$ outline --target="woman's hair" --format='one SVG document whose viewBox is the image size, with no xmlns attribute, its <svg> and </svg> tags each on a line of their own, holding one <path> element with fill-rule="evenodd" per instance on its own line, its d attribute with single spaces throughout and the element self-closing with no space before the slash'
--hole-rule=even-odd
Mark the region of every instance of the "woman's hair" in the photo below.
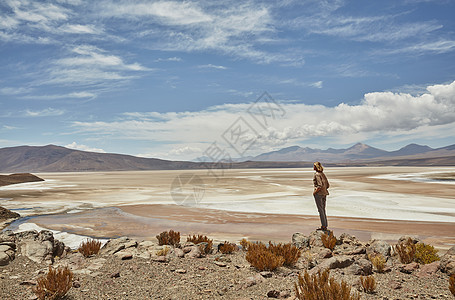
<svg viewBox="0 0 455 300">
<path fill-rule="evenodd" d="M 316 162 L 315 161 L 314 166 L 316 169 L 316 171 L 321 172 L 323 171 L 323 167 L 321 163 L 320 162 Z"/>
</svg>

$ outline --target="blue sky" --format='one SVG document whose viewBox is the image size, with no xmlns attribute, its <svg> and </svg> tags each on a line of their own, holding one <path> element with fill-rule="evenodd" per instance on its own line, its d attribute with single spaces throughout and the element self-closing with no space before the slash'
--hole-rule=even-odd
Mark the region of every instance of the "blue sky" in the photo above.
<svg viewBox="0 0 455 300">
<path fill-rule="evenodd" d="M 39 1 L 7 0 L 0 3 L 0 147 L 55 144 L 77 149 L 186 160 L 202 156 L 215 146 L 233 157 L 253 155 L 294 145 L 322 148 L 341 148 L 360 142 L 391 151 L 413 142 L 437 147 L 455 144 L 455 2 L 450 0 L 334 1 L 95 1 L 73 0 Z M 280 114 L 270 115 L 267 124 L 258 123 L 248 109 L 268 102 L 255 102 L 265 91 L 272 97 L 269 101 Z M 227 132 L 240 124 L 251 131 L 240 137 L 244 152 L 231 143 Z"/>
</svg>

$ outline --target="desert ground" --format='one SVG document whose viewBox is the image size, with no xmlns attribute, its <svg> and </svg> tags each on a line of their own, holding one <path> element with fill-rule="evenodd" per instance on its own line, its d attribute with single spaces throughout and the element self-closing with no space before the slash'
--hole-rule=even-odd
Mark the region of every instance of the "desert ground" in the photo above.
<svg viewBox="0 0 455 300">
<path fill-rule="evenodd" d="M 108 238 L 127 236 L 142 239 L 153 239 L 159 232 L 171 229 L 179 231 L 184 235 L 195 233 L 203 234 L 220 241 L 224 240 L 237 241 L 244 237 L 253 240 L 289 241 L 293 233 L 300 232 L 307 234 L 320 225 L 312 194 L 312 169 L 255 169 L 233 170 L 152 171 L 73 173 L 47 173 L 35 174 L 47 181 L 12 185 L 0 188 L 0 205 L 17 212 L 26 217 L 10 225 L 9 229 L 20 230 L 42 227 L 60 232 L 66 244 L 75 247 L 84 237 Z M 345 168 L 327 168 L 325 172 L 331 184 L 327 205 L 329 227 L 336 235 L 344 232 L 352 234 L 362 240 L 379 239 L 395 241 L 404 234 L 418 235 L 421 239 L 441 249 L 447 249 L 455 244 L 455 168 L 423 167 L 349 167 Z"/>
</svg>

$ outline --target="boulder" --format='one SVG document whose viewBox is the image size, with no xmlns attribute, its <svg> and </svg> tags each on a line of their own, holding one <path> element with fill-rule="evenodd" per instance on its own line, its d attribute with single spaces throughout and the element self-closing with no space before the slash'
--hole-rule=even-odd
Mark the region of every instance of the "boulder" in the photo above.
<svg viewBox="0 0 455 300">
<path fill-rule="evenodd" d="M 300 249 L 307 248 L 309 247 L 309 237 L 305 235 L 302 233 L 294 233 L 292 236 L 292 244 L 296 247 Z"/>
<path fill-rule="evenodd" d="M 440 261 L 440 267 L 441 271 L 446 273 L 450 276 L 455 274 L 455 246 L 453 246 L 447 251 L 445 255 L 443 255 Z"/>
<path fill-rule="evenodd" d="M 113 239 L 109 240 L 100 250 L 100 254 L 105 255 L 111 255 L 116 253 L 124 249 L 132 248 L 136 248 L 138 244 L 136 243 L 138 242 L 127 237 L 119 237 L 121 238 Z"/>
<path fill-rule="evenodd" d="M 4 252 L 0 252 L 0 266 L 4 266 L 9 264 L 11 260 L 10 256 Z"/>
<path fill-rule="evenodd" d="M 436 276 L 435 275 L 436 273 L 440 267 L 440 262 L 438 261 L 436 261 L 430 264 L 422 265 L 419 271 L 416 275 L 421 278 L 430 277 Z"/>
<path fill-rule="evenodd" d="M 325 232 L 321 231 L 314 231 L 310 234 L 309 238 L 309 242 L 308 242 L 310 247 L 324 247 L 321 237 Z"/>
<path fill-rule="evenodd" d="M 373 267 L 372 263 L 369 260 L 362 258 L 358 260 L 357 260 L 347 269 L 347 273 L 349 274 L 356 275 L 360 275 L 365 276 L 369 275 L 373 273 Z"/>
<path fill-rule="evenodd" d="M 198 258 L 202 257 L 202 253 L 199 247 L 195 246 L 192 246 L 190 252 L 188 252 L 186 256 L 192 258 Z"/>
<path fill-rule="evenodd" d="M 16 237 L 17 242 L 20 246 L 20 250 L 22 254 L 31 260 L 38 263 L 46 262 L 47 263 L 52 263 L 55 255 L 61 256 L 65 249 L 64 243 L 54 239 L 52 231 L 44 230 L 38 233 L 38 232 L 34 230 L 32 231 L 28 231 L 17 233 L 15 237 Z"/>
<path fill-rule="evenodd" d="M 323 270 L 331 269 L 344 268 L 348 267 L 354 263 L 354 258 L 349 256 L 335 256 L 323 261 L 323 262 L 316 267 L 310 270 L 310 274 L 314 274 L 318 272 L 318 270 L 325 271 Z"/>
<path fill-rule="evenodd" d="M 3 232 L 0 232 L 0 243 L 10 242 L 11 243 L 15 243 L 16 241 L 16 235 L 11 230 L 7 230 Z"/>
<path fill-rule="evenodd" d="M 373 240 L 370 244 L 366 249 L 366 253 L 368 256 L 371 255 L 380 254 L 385 258 L 389 257 L 391 253 L 391 248 L 390 244 L 384 241 L 380 240 Z"/>
</svg>

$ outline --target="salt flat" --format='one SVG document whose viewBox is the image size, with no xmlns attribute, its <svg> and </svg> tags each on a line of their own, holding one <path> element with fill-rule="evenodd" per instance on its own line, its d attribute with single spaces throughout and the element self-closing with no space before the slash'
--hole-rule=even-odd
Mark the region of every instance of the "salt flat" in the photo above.
<svg viewBox="0 0 455 300">
<path fill-rule="evenodd" d="M 289 232 L 300 229 L 308 231 L 318 226 L 317 212 L 312 195 L 312 169 L 248 169 L 244 170 L 216 170 L 216 174 L 205 170 L 68 173 L 48 173 L 38 174 L 45 182 L 21 184 L 0 188 L 1 205 L 27 216 L 44 215 L 26 221 L 48 228 L 92 236 L 107 237 L 126 234 L 134 236 L 155 236 L 154 230 L 181 228 L 185 232 L 202 231 L 218 235 L 249 236 L 275 239 L 270 235 L 289 239 Z M 455 168 L 417 167 L 327 168 L 326 172 L 331 184 L 327 205 L 330 227 L 337 225 L 340 229 L 357 231 L 357 235 L 375 234 L 390 235 L 402 233 L 387 229 L 393 223 L 393 228 L 421 231 L 409 233 L 443 237 L 448 243 L 455 235 L 455 185 L 449 179 L 442 182 L 433 179 L 437 173 L 455 174 Z M 407 226 L 426 222 L 431 225 L 434 231 L 423 231 L 428 226 Z M 441 230 L 448 226 L 451 231 Z M 261 220 L 260 224 L 254 220 Z"/>
</svg>

